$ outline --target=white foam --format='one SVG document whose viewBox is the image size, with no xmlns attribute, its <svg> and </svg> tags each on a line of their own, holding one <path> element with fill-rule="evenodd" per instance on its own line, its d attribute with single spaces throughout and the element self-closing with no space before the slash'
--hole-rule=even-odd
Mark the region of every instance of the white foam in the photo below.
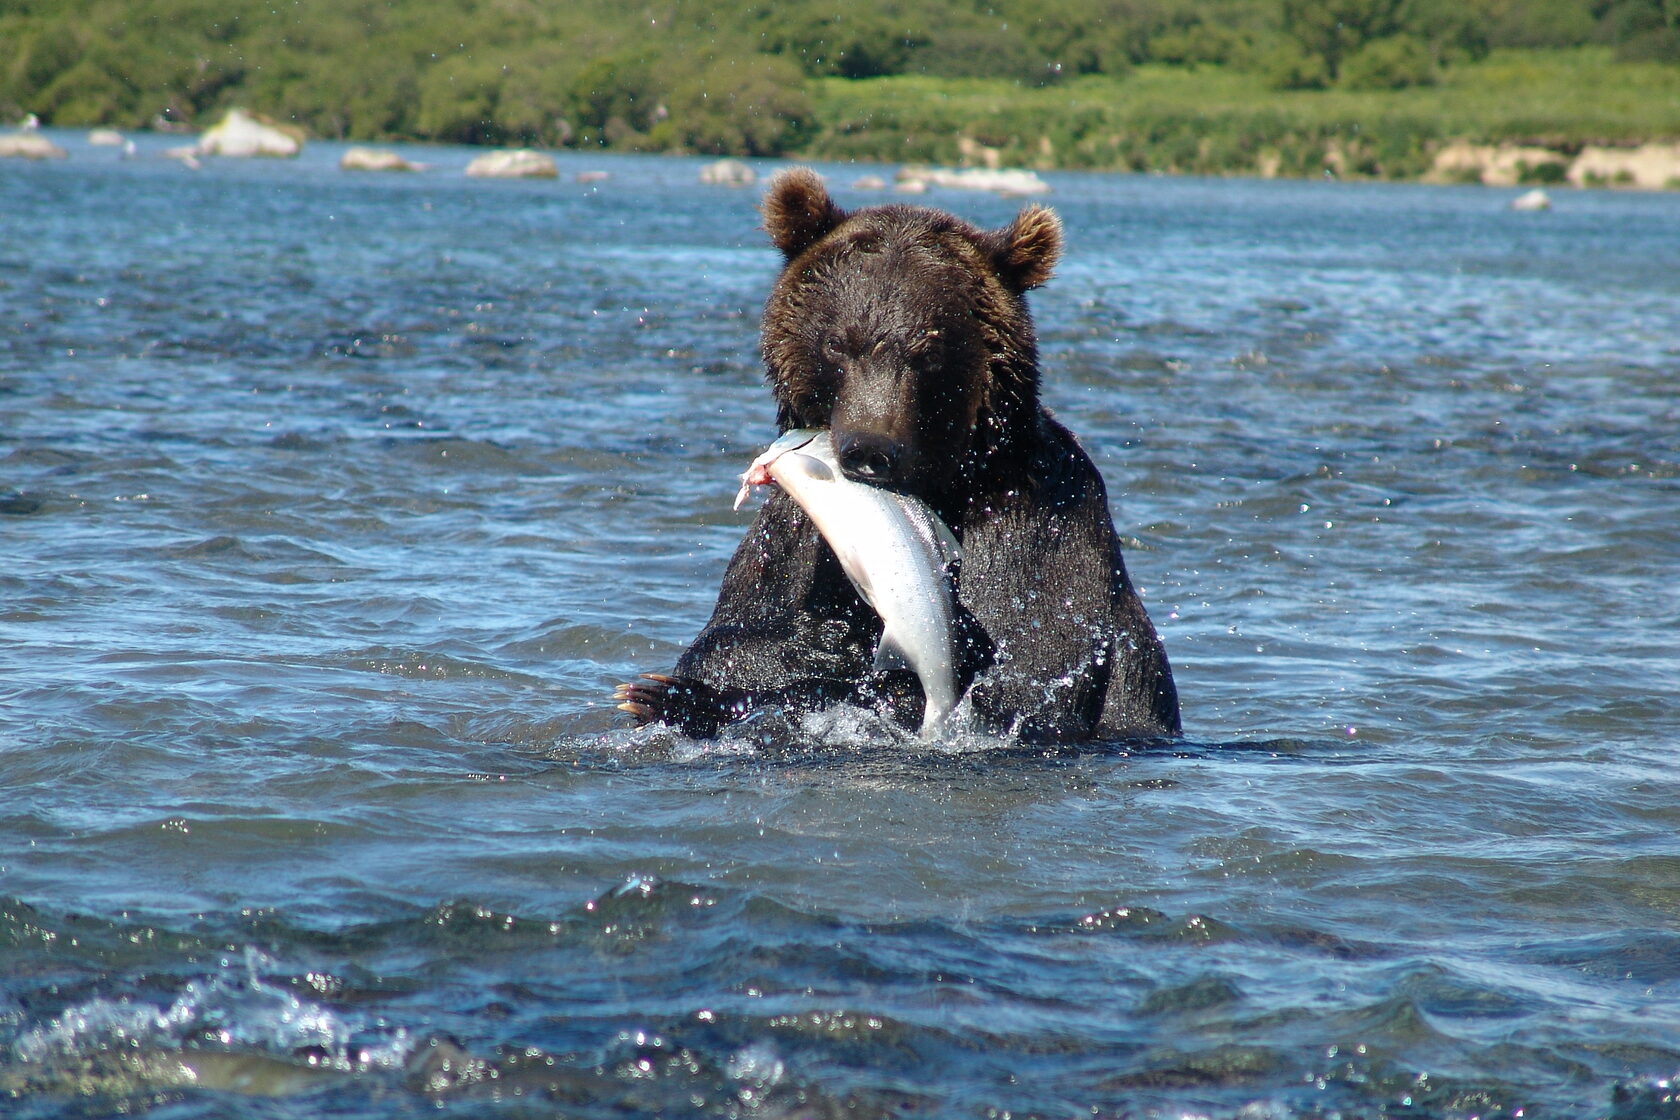
<svg viewBox="0 0 1680 1120">
<path fill-rule="evenodd" d="M 67 1009 L 45 1024 L 24 1031 L 13 1045 L 18 1060 L 35 1064 L 100 1052 L 134 1052 L 181 1049 L 186 1043 L 289 1057 L 301 1050 L 313 1050 L 325 1064 L 346 1070 L 401 1067 L 415 1046 L 406 1028 L 366 1023 L 358 1017 L 347 1016 L 262 980 L 260 970 L 273 968 L 274 962 L 253 948 L 238 958 L 225 958 L 218 973 L 188 982 L 169 1006 L 161 1007 L 125 996 L 114 999 L 95 997 Z"/>
</svg>

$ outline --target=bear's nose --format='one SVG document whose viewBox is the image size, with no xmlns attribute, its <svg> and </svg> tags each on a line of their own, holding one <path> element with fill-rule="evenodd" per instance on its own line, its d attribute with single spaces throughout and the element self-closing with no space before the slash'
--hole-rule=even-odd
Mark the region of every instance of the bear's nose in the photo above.
<svg viewBox="0 0 1680 1120">
<path fill-rule="evenodd" d="M 852 480 L 876 486 L 889 486 L 897 480 L 897 468 L 900 460 L 899 449 L 894 442 L 882 436 L 866 433 L 854 433 L 843 438 L 838 449 L 838 460 L 844 474 Z"/>
</svg>

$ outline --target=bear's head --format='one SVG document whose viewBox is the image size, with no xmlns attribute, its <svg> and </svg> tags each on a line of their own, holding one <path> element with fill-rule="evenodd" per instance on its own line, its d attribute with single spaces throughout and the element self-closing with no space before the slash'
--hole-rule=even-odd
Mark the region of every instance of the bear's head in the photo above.
<svg viewBox="0 0 1680 1120">
<path fill-rule="evenodd" d="M 1002 229 L 982 230 L 944 211 L 896 204 L 846 212 L 834 204 L 816 172 L 793 168 L 774 179 L 764 201 L 765 227 L 786 261 L 765 308 L 762 345 L 782 427 L 830 427 L 841 468 L 854 479 L 923 498 L 949 516 L 992 480 L 1008 476 L 1018 442 L 1031 436 L 1037 427 L 1038 377 L 1035 333 L 1023 293 L 1047 281 L 1061 250 L 1061 223 L 1049 209 L 1030 204 Z"/>
</svg>

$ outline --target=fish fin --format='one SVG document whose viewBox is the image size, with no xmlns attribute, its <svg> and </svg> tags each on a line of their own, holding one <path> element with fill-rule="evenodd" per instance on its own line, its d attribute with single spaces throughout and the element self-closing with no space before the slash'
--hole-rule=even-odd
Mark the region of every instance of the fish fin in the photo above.
<svg viewBox="0 0 1680 1120">
<path fill-rule="evenodd" d="M 779 436 L 758 459 L 767 464 L 783 454 L 803 448 L 821 436 L 825 435 L 827 431 L 820 429 L 790 429 Z"/>
<path fill-rule="evenodd" d="M 827 463 L 815 456 L 805 455 L 798 452 L 789 452 L 783 457 L 790 460 L 797 459 L 802 461 L 800 468 L 808 477 L 816 481 L 826 482 L 834 480 L 834 473 Z"/>
<path fill-rule="evenodd" d="M 942 565 L 948 569 L 960 563 L 963 553 L 962 546 L 945 522 L 936 515 L 932 515 L 931 520 L 934 531 L 935 542 L 938 546 Z"/>
<path fill-rule="evenodd" d="M 842 559 L 842 567 L 847 577 L 855 589 L 871 609 L 875 609 L 875 604 L 872 585 L 868 572 L 859 564 L 851 564 Z"/>
<path fill-rule="evenodd" d="M 915 671 L 896 638 L 890 631 L 884 631 L 876 651 L 873 662 L 873 668 L 878 671 L 897 670 Z"/>
</svg>

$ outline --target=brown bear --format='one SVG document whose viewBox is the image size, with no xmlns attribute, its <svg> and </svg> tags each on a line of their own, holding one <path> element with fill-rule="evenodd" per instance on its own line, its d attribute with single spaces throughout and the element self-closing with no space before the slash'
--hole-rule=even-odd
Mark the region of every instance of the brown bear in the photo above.
<svg viewBox="0 0 1680 1120">
<path fill-rule="evenodd" d="M 829 428 L 842 471 L 852 479 L 921 498 L 940 514 L 964 546 L 956 587 L 962 621 L 960 676 L 980 726 L 994 733 L 1043 742 L 1178 734 L 1181 728 L 1176 690 L 1162 645 L 1127 575 L 1100 474 L 1072 436 L 1040 403 L 1036 335 L 1023 293 L 1046 282 L 1061 252 L 1062 226 L 1051 209 L 1029 204 L 1004 228 L 984 231 L 942 210 L 897 204 L 842 211 L 813 171 L 795 168 L 774 179 L 764 200 L 765 227 L 785 261 L 762 316 L 762 350 L 781 428 Z M 641 722 L 665 720 L 694 736 L 713 735 L 726 723 L 775 704 L 797 713 L 839 701 L 875 707 L 914 727 L 923 701 L 914 673 L 872 667 L 882 623 L 848 582 L 832 552 L 798 505 L 775 490 L 729 564 L 712 618 L 669 675 L 650 675 L 619 688 L 618 699 Z"/>
</svg>

